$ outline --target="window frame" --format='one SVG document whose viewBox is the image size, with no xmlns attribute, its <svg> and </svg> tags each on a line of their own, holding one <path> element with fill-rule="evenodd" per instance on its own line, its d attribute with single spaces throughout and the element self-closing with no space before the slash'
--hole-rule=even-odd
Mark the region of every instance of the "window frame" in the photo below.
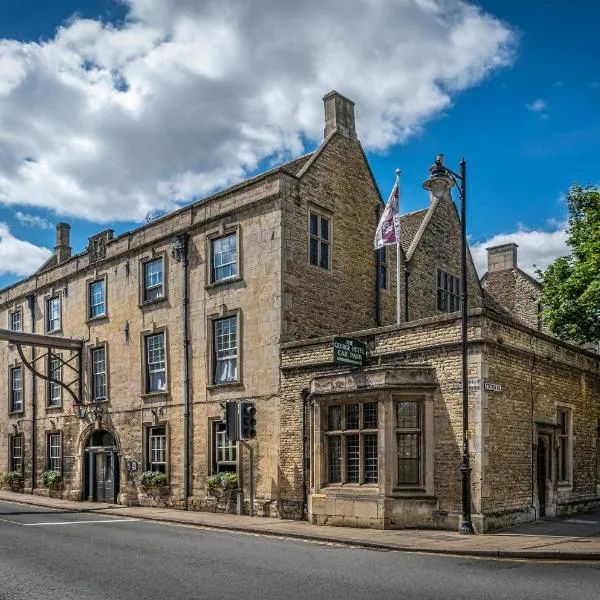
<svg viewBox="0 0 600 600">
<path fill-rule="evenodd" d="M 237 385 L 242 383 L 242 354 L 241 321 L 242 315 L 240 310 L 227 312 L 222 315 L 216 315 L 209 317 L 210 345 L 209 349 L 210 361 L 210 387 L 216 386 Z M 217 367 L 219 360 L 217 357 L 216 332 L 218 323 L 232 318 L 236 318 L 236 352 L 235 356 L 236 366 L 236 378 L 224 381 L 217 381 Z M 231 360 L 232 357 L 221 359 L 222 360 Z"/>
<path fill-rule="evenodd" d="M 150 331 L 142 332 L 142 383 L 143 386 L 142 391 L 142 396 L 149 396 L 164 395 L 169 393 L 169 384 L 170 380 L 169 375 L 168 342 L 167 328 L 161 328 Z M 163 335 L 164 369 L 164 388 L 161 390 L 150 391 L 150 372 L 148 357 L 148 339 L 158 335 Z M 157 374 L 158 370 L 152 372 Z"/>
<path fill-rule="evenodd" d="M 23 474 L 24 470 L 24 437 L 23 433 L 17 433 L 9 435 L 9 463 L 10 471 L 15 471 Z M 20 457 L 18 457 L 20 461 L 20 468 L 15 468 L 15 464 L 14 462 L 15 458 L 14 453 L 14 442 L 16 439 L 20 439 Z"/>
<path fill-rule="evenodd" d="M 62 406 L 62 386 L 49 380 L 48 379 L 46 387 L 46 408 L 58 408 Z M 47 358 L 47 375 L 56 379 L 62 381 L 62 369 L 61 356 L 50 351 Z M 58 390 L 58 401 L 53 403 L 53 395 L 52 397 L 53 386 L 57 386 Z M 53 370 L 52 369 L 52 361 L 54 360 L 58 361 L 58 368 Z M 54 377 L 55 372 L 58 371 L 58 376 Z"/>
<path fill-rule="evenodd" d="M 381 462 L 379 458 L 381 421 L 384 408 L 378 398 L 353 398 L 342 401 L 327 403 L 323 408 L 323 418 L 324 471 L 323 487 L 347 487 L 378 488 L 381 481 Z M 376 481 L 366 481 L 366 436 L 375 436 L 376 446 Z M 358 437 L 358 481 L 350 481 L 348 473 L 348 440 L 352 437 Z M 340 481 L 331 481 L 331 466 L 330 452 L 332 439 L 339 439 Z M 377 408 L 377 424 L 375 428 L 365 426 L 364 407 L 368 404 L 374 404 Z M 347 407 L 358 405 L 358 427 L 347 428 Z M 330 429 L 330 413 L 332 408 L 340 408 L 340 429 Z"/>
<path fill-rule="evenodd" d="M 377 278 L 379 289 L 384 290 L 389 290 L 389 255 L 387 246 L 383 246 L 376 251 L 379 253 L 379 269 L 378 273 Z"/>
<path fill-rule="evenodd" d="M 22 307 L 20 307 L 14 310 L 13 310 L 8 313 L 8 330 L 15 332 L 23 332 L 23 311 Z M 19 322 L 20 326 L 19 329 L 14 329 L 13 318 L 18 315 L 19 317 Z"/>
<path fill-rule="evenodd" d="M 62 463 L 63 456 L 62 439 L 62 432 L 58 431 L 48 431 L 46 437 L 46 466 L 47 470 L 57 471 L 61 473 L 63 472 Z M 58 448 L 58 456 L 52 456 L 52 449 Z M 53 460 L 58 460 L 58 468 L 53 468 Z M 52 438 L 58 438 L 58 445 L 52 443 Z"/>
<path fill-rule="evenodd" d="M 563 405 L 557 405 L 556 410 L 556 423 L 557 427 L 556 434 L 556 446 L 557 456 L 556 473 L 557 485 L 560 487 L 571 487 L 573 484 L 573 408 Z M 562 433 L 561 421 L 560 414 L 565 415 L 565 431 Z"/>
<path fill-rule="evenodd" d="M 220 235 L 211 236 L 208 241 L 209 247 L 209 272 L 210 270 L 209 283 L 212 285 L 224 284 L 235 280 L 239 280 L 240 276 L 239 271 L 239 228 L 236 228 L 236 230 L 232 232 L 227 232 Z M 234 265 L 235 272 L 229 276 L 217 278 L 216 273 L 216 268 L 223 268 L 224 265 L 215 266 L 215 245 L 216 243 L 228 239 L 233 239 L 235 242 L 235 260 L 226 264 L 225 266 Z"/>
<path fill-rule="evenodd" d="M 107 276 L 105 275 L 87 281 L 87 321 L 93 321 L 102 319 L 108 317 L 107 294 Z M 103 307 L 103 312 L 93 316 L 93 306 L 97 306 L 92 304 L 92 286 L 102 283 L 102 295 L 103 299 L 102 303 Z"/>
<path fill-rule="evenodd" d="M 90 366 L 89 370 L 90 382 L 90 398 L 93 403 L 106 402 L 109 400 L 109 372 L 108 349 L 108 345 L 105 341 L 89 348 L 89 354 Z M 101 373 L 96 373 L 94 370 L 94 354 L 100 351 L 104 351 L 104 371 Z M 95 376 L 100 374 L 104 374 L 104 396 L 96 396 L 96 385 L 94 380 Z"/>
<path fill-rule="evenodd" d="M 217 417 L 209 421 L 211 445 L 211 457 L 210 470 L 211 474 L 215 474 L 225 472 L 233 472 L 238 473 L 238 451 L 237 442 L 227 442 L 225 434 L 226 422 Z M 219 460 L 219 449 L 226 451 L 232 460 Z M 220 465 L 228 466 L 230 468 L 220 469 Z"/>
<path fill-rule="evenodd" d="M 450 314 L 461 310 L 461 283 L 460 278 L 455 276 L 441 268 L 437 266 L 435 275 L 436 297 L 436 307 L 438 312 Z"/>
<path fill-rule="evenodd" d="M 62 300 L 61 295 L 58 293 L 52 295 L 45 298 L 45 332 L 49 334 L 52 333 L 56 333 L 62 331 Z M 58 327 L 50 329 L 51 318 L 50 320 L 50 305 L 53 301 L 57 301 L 58 309 Z"/>
<path fill-rule="evenodd" d="M 166 300 L 168 296 L 167 277 L 167 261 L 166 252 L 161 252 L 140 260 L 140 306 L 142 307 L 155 304 Z M 158 288 L 160 286 L 156 285 L 149 287 L 146 286 L 146 270 L 149 265 L 159 261 L 161 262 L 162 270 L 162 294 L 156 298 L 147 298 L 147 291 L 149 290 Z"/>
<path fill-rule="evenodd" d="M 9 393 L 9 414 L 24 414 L 25 398 L 24 371 L 22 363 L 16 363 L 9 367 L 9 383 L 8 387 Z M 20 388 L 14 388 L 14 374 L 18 369 L 20 372 Z M 20 408 L 15 408 L 15 391 L 20 391 Z"/>
<path fill-rule="evenodd" d="M 307 234 L 308 234 L 307 261 L 309 266 L 318 269 L 323 272 L 331 272 L 333 264 L 333 214 L 309 204 L 308 211 Z M 317 243 L 317 264 L 312 263 L 312 254 L 311 249 L 313 240 Z M 327 267 L 322 266 L 322 249 L 324 244 L 328 246 L 327 261 Z M 328 238 L 322 238 L 322 220 L 328 221 Z M 312 234 L 311 221 L 314 214 L 317 218 L 317 234 Z"/>
<path fill-rule="evenodd" d="M 423 400 L 419 398 L 402 397 L 393 399 L 394 439 L 394 485 L 396 489 L 422 489 L 425 484 L 425 413 L 425 404 Z M 418 481 L 415 482 L 409 481 L 400 482 L 400 450 L 398 440 L 401 435 L 409 436 L 414 435 L 418 435 Z M 400 403 L 410 403 L 417 403 L 417 412 L 418 422 L 416 427 L 399 426 L 398 418 L 398 409 Z M 415 460 L 414 456 L 403 460 Z"/>
<path fill-rule="evenodd" d="M 169 434 L 169 427 L 167 421 L 158 421 L 151 423 L 144 423 L 144 458 L 143 463 L 145 471 L 156 471 L 153 468 L 154 465 L 164 465 L 164 470 L 157 469 L 158 471 L 165 474 L 169 479 L 169 462 L 170 457 Z M 162 449 L 158 448 L 159 453 L 161 450 L 164 456 L 164 461 L 152 461 L 152 454 L 153 450 L 152 441 L 153 437 L 156 438 L 164 437 Z M 153 430 L 163 430 L 162 435 L 152 435 Z"/>
</svg>

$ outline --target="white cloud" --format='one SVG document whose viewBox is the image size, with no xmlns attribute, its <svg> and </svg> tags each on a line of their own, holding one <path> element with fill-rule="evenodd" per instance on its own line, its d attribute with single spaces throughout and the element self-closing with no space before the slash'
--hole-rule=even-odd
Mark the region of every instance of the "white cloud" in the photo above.
<svg viewBox="0 0 600 600">
<path fill-rule="evenodd" d="M 15 218 L 24 226 L 39 229 L 52 229 L 53 225 L 46 219 L 37 215 L 28 214 L 21 211 L 16 211 L 14 214 Z"/>
<path fill-rule="evenodd" d="M 16 238 L 11 234 L 6 224 L 0 222 L 0 275 L 11 274 L 21 276 L 25 276 L 29 275 L 41 266 L 51 255 L 51 251 L 47 249 Z"/>
<path fill-rule="evenodd" d="M 487 270 L 487 255 L 486 248 L 513 242 L 518 243 L 518 265 L 522 270 L 535 277 L 536 266 L 541 269 L 545 268 L 558 257 L 569 255 L 570 251 L 566 243 L 567 236 L 566 231 L 566 223 L 552 223 L 555 228 L 549 231 L 537 230 L 528 230 L 520 226 L 515 232 L 498 234 L 485 241 L 469 246 L 478 272 L 481 277 Z"/>
<path fill-rule="evenodd" d="M 287 157 L 304 151 L 304 140 L 319 141 L 323 127 L 321 96 L 333 88 L 356 100 L 359 136 L 369 150 L 382 150 L 419 132 L 425 122 L 450 108 L 453 96 L 511 62 L 517 37 L 510 27 L 465 0 L 313 0 L 294 3 L 265 0 L 205 2 L 193 0 L 126 0 L 130 13 L 122 27 L 74 18 L 58 30 L 54 38 L 39 43 L 0 39 L 0 204 L 35 206 L 96 221 L 142 220 L 149 211 L 170 209 L 185 201 L 237 180 L 277 153 Z"/>
<path fill-rule="evenodd" d="M 538 98 L 531 103 L 526 105 L 526 108 L 532 112 L 541 112 L 547 109 L 547 103 L 543 100 L 539 98 Z"/>
</svg>

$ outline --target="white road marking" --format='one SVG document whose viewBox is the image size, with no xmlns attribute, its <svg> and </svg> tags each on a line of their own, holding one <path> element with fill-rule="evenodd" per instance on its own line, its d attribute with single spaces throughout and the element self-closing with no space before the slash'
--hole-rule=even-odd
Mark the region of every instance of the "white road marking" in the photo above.
<svg viewBox="0 0 600 600">
<path fill-rule="evenodd" d="M 138 521 L 138 519 L 132 518 L 126 518 L 122 519 L 98 520 L 77 521 L 59 522 L 26 523 L 22 523 L 23 526 L 44 526 L 65 525 L 84 524 L 107 523 L 116 523 L 125 522 Z"/>
<path fill-rule="evenodd" d="M 0 519 L 0 522 L 3 522 L 13 524 L 21 525 L 21 523 L 19 522 L 6 519 Z"/>
</svg>

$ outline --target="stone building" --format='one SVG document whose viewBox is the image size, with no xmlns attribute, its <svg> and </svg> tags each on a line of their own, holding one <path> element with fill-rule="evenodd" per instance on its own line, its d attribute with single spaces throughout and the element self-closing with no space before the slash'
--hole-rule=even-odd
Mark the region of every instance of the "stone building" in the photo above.
<svg viewBox="0 0 600 600">
<path fill-rule="evenodd" d="M 460 313 L 460 222 L 452 197 L 430 198 L 427 208 L 401 217 L 401 324 L 396 324 L 395 251 L 373 252 L 373 238 L 383 202 L 356 134 L 353 103 L 334 91 L 324 96 L 325 138 L 316 151 L 115 238 L 110 230 L 91 237 L 85 252 L 71 256 L 67 225 L 58 225 L 56 252 L 37 274 L 0 292 L 0 325 L 16 332 L 44 334 L 45 345 L 66 343 L 46 356 L 40 348 L 20 350 L 19 333 L 5 334 L 13 345 L 0 345 L 0 385 L 5 385 L 7 411 L 0 414 L 0 471 L 21 470 L 26 489 L 41 494 L 41 473 L 51 468 L 63 472 L 62 495 L 72 498 L 169 505 L 204 510 L 232 509 L 211 497 L 205 478 L 218 471 L 236 471 L 248 500 L 251 477 L 256 514 L 365 527 L 456 527 L 460 510 L 461 394 Z M 469 394 L 473 520 L 478 531 L 486 531 L 513 522 L 599 505 L 600 367 L 598 357 L 539 332 L 531 289 L 520 279 L 515 248 L 507 248 L 500 264 L 498 249 L 490 249 L 490 269 L 482 284 L 468 255 Z M 227 441 L 223 410 L 233 400 L 255 405 L 257 436 L 246 445 Z M 334 337 L 347 332 L 369 348 L 364 367 L 343 366 L 333 361 Z M 164 471 L 168 484 L 157 491 L 142 486 L 141 471 Z M 72 372 L 82 380 L 80 396 L 61 386 Z"/>
</svg>

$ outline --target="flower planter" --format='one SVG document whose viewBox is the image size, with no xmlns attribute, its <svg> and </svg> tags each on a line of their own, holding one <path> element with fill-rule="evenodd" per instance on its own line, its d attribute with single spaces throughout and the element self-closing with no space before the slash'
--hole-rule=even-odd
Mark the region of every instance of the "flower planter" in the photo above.
<svg viewBox="0 0 600 600">
<path fill-rule="evenodd" d="M 153 507 L 159 507 L 164 508 L 170 506 L 170 486 L 162 486 L 158 487 L 150 486 L 140 486 L 138 493 L 138 501 L 140 506 Z"/>
</svg>

